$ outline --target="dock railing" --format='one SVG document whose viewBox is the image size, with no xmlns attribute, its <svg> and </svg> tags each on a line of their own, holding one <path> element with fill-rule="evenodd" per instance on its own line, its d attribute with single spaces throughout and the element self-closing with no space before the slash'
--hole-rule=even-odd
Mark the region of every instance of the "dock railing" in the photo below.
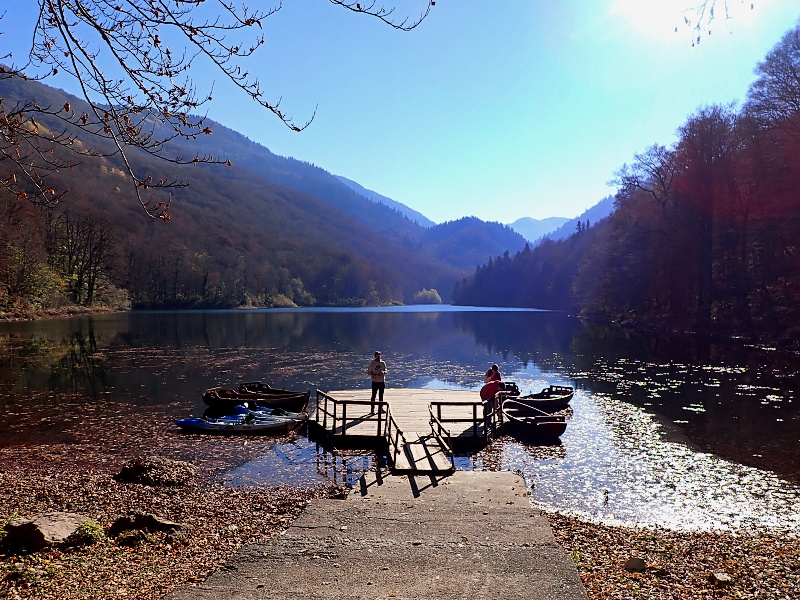
<svg viewBox="0 0 800 600">
<path fill-rule="evenodd" d="M 347 436 L 348 407 L 377 407 L 377 414 L 367 416 L 366 420 L 376 422 L 374 437 L 385 439 L 394 464 L 406 444 L 405 435 L 399 427 L 390 410 L 387 402 L 379 402 L 348 400 L 339 400 L 320 390 L 316 390 L 316 420 L 325 430 L 334 432 L 340 435 Z M 363 428 L 359 433 L 363 435 Z"/>
<path fill-rule="evenodd" d="M 412 427 L 408 433 L 401 428 L 391 410 L 388 402 L 372 402 L 368 400 L 338 399 L 320 390 L 316 390 L 316 411 L 315 422 L 330 435 L 344 443 L 363 443 L 370 438 L 377 442 L 385 442 L 391 462 L 399 469 L 415 469 L 444 471 L 448 462 L 454 468 L 454 456 L 457 445 L 479 446 L 489 443 L 504 419 L 500 407 L 502 399 L 499 395 L 488 401 L 444 400 L 446 393 L 436 399 L 427 399 L 429 433 L 420 428 L 413 411 L 411 421 L 401 408 L 401 422 Z M 445 467 L 439 461 L 446 457 Z"/>
<path fill-rule="evenodd" d="M 390 410 L 387 410 L 386 424 L 384 434 L 389 450 L 392 456 L 392 464 L 397 464 L 399 455 L 403 452 L 406 444 L 406 439 L 403 432 L 399 427 Z"/>
<path fill-rule="evenodd" d="M 476 440 L 480 439 L 487 441 L 502 422 L 502 413 L 499 408 L 500 402 L 495 402 L 491 400 L 487 402 L 477 401 L 471 403 L 444 401 L 434 401 L 430 403 L 431 425 L 433 429 L 435 424 L 445 430 L 444 424 L 465 423 L 473 424 L 469 429 L 472 433 L 472 438 Z M 448 407 L 456 407 L 462 416 L 444 416 Z M 471 416 L 465 417 L 463 413 L 465 407 L 471 410 Z M 452 447 L 452 438 L 448 444 Z"/>
<path fill-rule="evenodd" d="M 502 403 L 509 395 L 503 392 L 498 392 L 495 396 L 484 403 L 484 425 L 487 439 L 495 434 L 502 425 L 504 421 L 504 416 L 501 407 Z"/>
<path fill-rule="evenodd" d="M 344 401 L 336 399 L 317 388 L 316 393 L 316 420 L 324 429 L 335 432 L 340 431 L 340 435 L 347 435 L 348 415 L 348 408 L 356 406 L 377 408 L 377 412 L 361 419 L 376 422 L 375 437 L 386 436 L 387 424 L 390 414 L 387 402 L 379 402 L 348 400 Z"/>
<path fill-rule="evenodd" d="M 446 428 L 437 414 L 434 414 L 433 405 L 429 405 L 430 421 L 431 430 L 434 436 L 440 444 L 452 467 L 455 468 L 454 459 L 454 454 L 452 442 L 452 435 L 449 429 Z"/>
</svg>

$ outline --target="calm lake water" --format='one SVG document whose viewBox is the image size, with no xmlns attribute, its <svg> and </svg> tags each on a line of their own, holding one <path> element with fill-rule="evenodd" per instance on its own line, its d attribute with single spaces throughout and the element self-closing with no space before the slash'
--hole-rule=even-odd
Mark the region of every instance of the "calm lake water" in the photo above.
<svg viewBox="0 0 800 600">
<path fill-rule="evenodd" d="M 525 393 L 555 383 L 575 386 L 574 413 L 559 446 L 535 446 L 508 437 L 490 447 L 491 459 L 458 457 L 460 469 L 482 469 L 485 462 L 525 473 L 536 506 L 607 523 L 635 523 L 681 529 L 756 527 L 798 528 L 800 522 L 800 404 L 797 397 L 800 363 L 798 356 L 736 343 L 662 337 L 582 322 L 557 312 L 436 306 L 353 309 L 315 309 L 196 312 L 140 312 L 41 322 L 0 324 L 0 406 L 10 418 L 0 422 L 0 447 L 34 448 L 54 442 L 70 443 L 62 423 L 81 419 L 74 409 L 76 401 L 92 407 L 93 416 L 113 428 L 116 415 L 149 417 L 169 424 L 180 417 L 203 414 L 202 391 L 217 384 L 235 388 L 240 381 L 259 380 L 293 389 L 328 390 L 369 386 L 364 373 L 374 350 L 381 349 L 390 369 L 388 388 L 479 389 L 487 366 L 498 362 L 505 379 L 514 380 Z M 230 458 L 219 477 L 231 485 L 309 485 L 331 480 L 352 483 L 377 460 L 369 451 L 332 454 L 304 434 L 290 442 L 275 443 L 266 453 L 245 462 Z M 194 457 L 214 452 L 214 441 L 197 446 Z"/>
</svg>

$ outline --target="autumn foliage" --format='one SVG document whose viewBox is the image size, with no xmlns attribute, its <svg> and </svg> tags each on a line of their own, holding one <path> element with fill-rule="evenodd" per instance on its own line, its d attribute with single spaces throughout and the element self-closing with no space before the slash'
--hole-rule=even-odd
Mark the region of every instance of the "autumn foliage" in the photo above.
<svg viewBox="0 0 800 600">
<path fill-rule="evenodd" d="M 460 282 L 455 295 L 456 303 L 517 305 L 562 309 L 624 322 L 647 323 L 683 330 L 730 333 L 775 339 L 796 339 L 800 293 L 797 241 L 800 225 L 800 86 L 793 74 L 800 70 L 800 27 L 790 30 L 757 68 L 758 79 L 750 88 L 745 106 L 709 106 L 698 109 L 678 130 L 678 141 L 670 148 L 654 144 L 617 172 L 616 212 L 600 223 L 578 231 L 564 242 L 547 242 L 510 256 L 502 256 L 479 268 L 472 277 Z"/>
</svg>

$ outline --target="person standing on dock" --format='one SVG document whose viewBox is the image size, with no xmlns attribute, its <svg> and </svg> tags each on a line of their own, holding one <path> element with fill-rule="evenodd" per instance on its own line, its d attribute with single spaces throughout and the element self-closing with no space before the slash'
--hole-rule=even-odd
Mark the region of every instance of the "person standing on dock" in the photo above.
<svg viewBox="0 0 800 600">
<path fill-rule="evenodd" d="M 373 413 L 375 410 L 374 404 L 376 400 L 376 394 L 378 395 L 379 401 L 383 401 L 384 397 L 385 383 L 385 378 L 387 371 L 387 367 L 381 356 L 381 352 L 375 351 L 373 360 L 369 363 L 368 372 L 371 378 L 372 384 L 371 402 L 372 402 L 371 409 Z"/>
<path fill-rule="evenodd" d="M 486 416 L 493 412 L 499 408 L 499 400 L 496 394 L 503 388 L 502 377 L 497 364 L 493 364 L 486 373 L 484 379 L 485 384 L 480 391 L 481 398 L 484 402 L 484 415 Z"/>
</svg>

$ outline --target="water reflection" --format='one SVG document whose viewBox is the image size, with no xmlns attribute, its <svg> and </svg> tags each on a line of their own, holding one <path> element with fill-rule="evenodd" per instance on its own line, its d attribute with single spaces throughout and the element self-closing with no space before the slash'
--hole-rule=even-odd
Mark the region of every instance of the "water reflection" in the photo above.
<svg viewBox="0 0 800 600">
<path fill-rule="evenodd" d="M 770 527 L 791 531 L 800 526 L 800 486 L 791 484 L 772 473 L 725 460 L 717 456 L 697 451 L 686 445 L 665 440 L 663 429 L 647 413 L 627 403 L 597 394 L 591 396 L 581 393 L 574 398 L 574 415 L 562 440 L 562 446 L 553 448 L 530 446 L 512 441 L 504 443 L 501 460 L 502 469 L 521 471 L 526 474 L 533 500 L 545 509 L 578 515 L 588 520 L 625 525 L 644 524 L 684 530 L 733 529 L 740 527 Z"/>
<path fill-rule="evenodd" d="M 0 406 L 11 418 L 0 422 L 0 448 L 75 442 L 94 425 L 144 417 L 164 434 L 149 441 L 171 450 L 180 435 L 172 424 L 175 418 L 204 412 L 199 392 L 214 385 L 234 386 L 241 380 L 261 380 L 294 389 L 336 389 L 368 386 L 364 372 L 374 350 L 380 347 L 390 367 L 390 388 L 418 387 L 478 390 L 485 367 L 495 362 L 527 392 L 553 383 L 578 387 L 573 414 L 560 446 L 542 448 L 511 440 L 491 449 L 502 468 L 522 470 L 533 485 L 533 498 L 544 506 L 609 521 L 654 523 L 675 527 L 787 523 L 795 525 L 800 477 L 800 412 L 795 394 L 800 374 L 798 357 L 731 343 L 659 336 L 581 322 L 560 313 L 402 307 L 392 309 L 135 313 L 46 322 L 0 324 Z M 266 445 L 263 452 L 237 455 L 230 443 L 230 460 L 219 476 L 230 485 L 308 484 L 326 480 L 350 484 L 376 459 L 370 452 L 335 453 L 302 435 Z M 192 460 L 212 460 L 216 443 L 183 441 Z M 482 457 L 458 457 L 458 469 L 485 469 Z"/>
<path fill-rule="evenodd" d="M 277 444 L 260 457 L 222 473 L 218 479 L 226 484 L 234 486 L 245 485 L 275 485 L 278 472 L 280 483 L 300 487 L 310 487 L 322 481 L 343 486 L 353 487 L 364 473 L 374 467 L 375 455 L 364 451 L 334 452 L 327 448 L 304 437 L 298 437 L 291 443 Z"/>
</svg>

